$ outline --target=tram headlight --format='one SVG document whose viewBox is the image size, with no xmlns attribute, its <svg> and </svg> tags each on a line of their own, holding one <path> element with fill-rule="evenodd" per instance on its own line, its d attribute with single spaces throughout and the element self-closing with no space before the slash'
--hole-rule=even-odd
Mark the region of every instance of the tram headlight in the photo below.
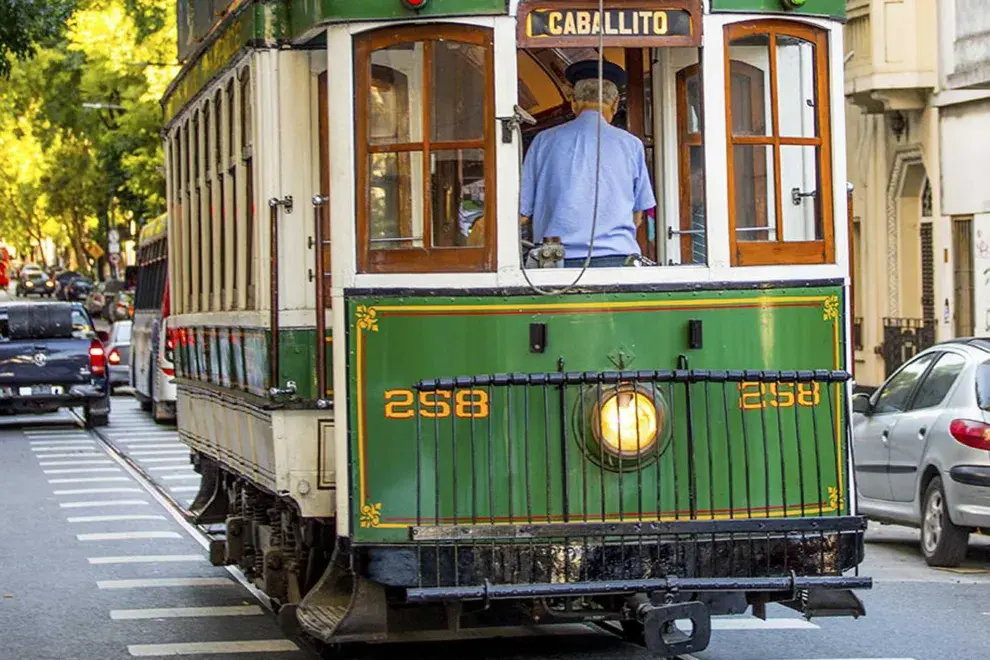
<svg viewBox="0 0 990 660">
<path fill-rule="evenodd" d="M 592 419 L 592 432 L 606 453 L 623 458 L 639 458 L 654 449 L 661 428 L 665 422 L 662 411 L 658 411 L 650 396 L 639 389 L 631 386 L 622 386 L 603 396 Z"/>
</svg>

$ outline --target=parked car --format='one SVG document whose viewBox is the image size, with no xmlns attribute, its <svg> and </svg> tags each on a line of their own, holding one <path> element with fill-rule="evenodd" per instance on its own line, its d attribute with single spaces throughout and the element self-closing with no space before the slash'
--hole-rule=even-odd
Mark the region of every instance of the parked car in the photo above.
<svg viewBox="0 0 990 660">
<path fill-rule="evenodd" d="M 15 291 L 15 295 L 19 297 L 25 297 L 32 294 L 40 296 L 44 295 L 51 297 L 55 290 L 55 282 L 38 266 L 34 264 L 25 264 L 22 268 L 19 275 Z"/>
<path fill-rule="evenodd" d="M 990 338 L 970 338 L 941 343 L 923 351 L 901 367 L 872 395 L 856 394 L 853 398 L 854 457 L 860 512 L 873 520 L 921 527 L 921 550 L 929 565 L 955 567 L 965 559 L 969 534 L 977 528 L 990 529 Z"/>
<path fill-rule="evenodd" d="M 0 414 L 53 412 L 61 407 L 82 407 L 87 427 L 106 426 L 110 410 L 110 391 L 106 356 L 103 341 L 108 338 L 106 334 L 97 332 L 89 316 L 81 304 L 63 303 L 0 303 Z"/>
<path fill-rule="evenodd" d="M 128 320 L 114 322 L 109 334 L 109 340 L 106 347 L 111 393 L 118 386 L 128 386 L 130 382 L 130 346 L 132 321 Z"/>
<path fill-rule="evenodd" d="M 52 276 L 55 283 L 55 296 L 60 300 L 65 300 L 65 288 L 69 282 L 82 275 L 80 273 L 70 270 L 63 270 Z"/>
<path fill-rule="evenodd" d="M 109 322 L 113 322 L 130 318 L 133 316 L 133 291 L 122 289 L 114 293 L 108 295 L 105 300 L 105 304 L 102 316 Z"/>
<path fill-rule="evenodd" d="M 123 289 L 125 284 L 123 280 L 110 279 L 97 283 L 88 297 L 85 303 L 88 312 L 95 317 L 102 317 L 104 309 L 109 297 Z"/>
<path fill-rule="evenodd" d="M 83 301 L 87 298 L 93 287 L 93 282 L 89 278 L 80 276 L 72 279 L 65 286 L 65 292 L 63 296 L 65 300 L 70 302 Z"/>
</svg>

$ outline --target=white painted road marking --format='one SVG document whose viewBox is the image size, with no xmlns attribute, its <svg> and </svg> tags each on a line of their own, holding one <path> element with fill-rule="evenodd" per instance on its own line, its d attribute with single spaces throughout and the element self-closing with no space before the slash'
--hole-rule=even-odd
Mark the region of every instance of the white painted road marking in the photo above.
<svg viewBox="0 0 990 660">
<path fill-rule="evenodd" d="M 170 457 L 154 457 L 142 458 L 140 459 L 142 463 L 177 463 L 181 466 L 190 466 L 188 454 Z M 165 469 L 163 465 L 161 469 Z M 158 467 L 151 469 L 159 469 Z"/>
<path fill-rule="evenodd" d="M 724 631 L 737 630 L 786 630 L 809 629 L 819 629 L 818 625 L 804 619 L 790 618 L 780 618 L 763 620 L 756 618 L 712 618 L 711 623 L 711 629 Z"/>
<path fill-rule="evenodd" d="M 97 473 L 118 472 L 121 470 L 116 467 L 97 467 L 93 468 L 63 468 L 44 470 L 44 474 L 67 474 L 90 473 Z"/>
<path fill-rule="evenodd" d="M 57 490 L 52 493 L 55 495 L 73 495 L 84 494 L 107 493 L 139 493 L 143 492 L 141 488 L 121 487 L 110 487 L 108 488 L 89 488 L 77 489 Z"/>
<path fill-rule="evenodd" d="M 52 484 L 85 483 L 110 482 L 131 482 L 130 477 L 120 476 L 115 477 L 91 477 L 69 478 L 63 478 L 49 479 L 47 483 Z"/>
<path fill-rule="evenodd" d="M 133 457 L 160 456 L 182 455 L 187 456 L 191 453 L 187 448 L 179 448 L 177 449 L 159 449 L 148 451 L 134 451 L 128 454 Z"/>
<path fill-rule="evenodd" d="M 164 516 L 152 514 L 124 514 L 122 515 L 86 516 L 76 517 L 68 517 L 67 520 L 70 523 L 109 522 L 135 520 L 167 520 Z"/>
<path fill-rule="evenodd" d="M 77 534 L 76 536 L 79 541 L 107 541 L 130 540 L 171 539 L 180 539 L 183 537 L 176 532 L 170 531 L 136 531 L 134 532 L 123 532 L 89 533 Z"/>
<path fill-rule="evenodd" d="M 50 451 L 61 451 L 69 449 L 81 449 L 83 448 L 90 449 L 96 444 L 92 441 L 86 440 L 63 440 L 59 441 L 47 441 L 43 442 L 37 441 L 31 441 L 31 450 L 37 452 Z"/>
<path fill-rule="evenodd" d="M 169 480 L 199 479 L 202 476 L 194 472 L 193 473 L 187 474 L 165 475 L 161 477 L 162 479 Z"/>
<path fill-rule="evenodd" d="M 137 657 L 150 657 L 230 653 L 268 653 L 294 651 L 298 651 L 298 645 L 288 640 L 280 640 L 268 640 L 246 641 L 181 643 L 138 645 L 129 645 L 128 650 L 131 655 Z"/>
<path fill-rule="evenodd" d="M 106 454 L 100 452 L 84 451 L 80 451 L 77 453 L 65 453 L 45 454 L 35 455 L 40 461 L 50 459 L 77 459 L 100 458 L 106 458 Z M 40 465 L 53 465 L 53 463 L 47 463 L 41 462 Z"/>
<path fill-rule="evenodd" d="M 87 560 L 90 564 L 119 564 L 142 563 L 189 562 L 205 562 L 206 558 L 204 556 L 192 554 L 193 555 L 142 555 L 94 557 Z"/>
<path fill-rule="evenodd" d="M 183 446 L 182 443 L 175 440 L 175 434 L 167 434 L 165 435 L 160 435 L 136 438 L 132 439 L 114 439 L 114 443 L 121 443 L 127 445 L 140 444 L 145 445 L 149 445 L 153 443 L 162 443 L 168 441 L 170 446 Z"/>
<path fill-rule="evenodd" d="M 180 587 L 235 586 L 235 582 L 225 576 L 217 578 L 164 578 L 128 579 L 97 581 L 98 589 L 119 589 L 165 587 Z"/>
<path fill-rule="evenodd" d="M 149 505 L 146 500 L 104 500 L 102 501 L 91 501 L 69 502 L 59 503 L 60 508 L 84 508 L 89 507 L 114 506 Z"/>
<path fill-rule="evenodd" d="M 200 490 L 200 486 L 172 486 L 168 488 L 172 492 L 196 492 Z"/>
<path fill-rule="evenodd" d="M 108 459 L 105 458 L 101 459 L 66 460 L 46 461 L 40 461 L 40 465 L 44 467 L 56 467 L 80 465 L 84 466 L 89 465 L 112 465 L 112 462 Z"/>
<path fill-rule="evenodd" d="M 199 617 L 247 616 L 264 614 L 262 608 L 256 605 L 241 606 L 195 607 L 134 609 L 111 610 L 110 615 L 111 619 L 118 620 L 153 619 Z"/>
</svg>

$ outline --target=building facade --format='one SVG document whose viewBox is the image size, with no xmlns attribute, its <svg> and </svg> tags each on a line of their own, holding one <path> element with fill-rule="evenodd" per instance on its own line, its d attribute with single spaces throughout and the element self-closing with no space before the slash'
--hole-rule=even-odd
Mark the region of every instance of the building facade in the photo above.
<svg viewBox="0 0 990 660">
<path fill-rule="evenodd" d="M 953 337 L 990 334 L 990 185 L 986 184 L 990 163 L 990 4 L 982 0 L 849 0 L 845 39 L 848 172 L 853 187 L 854 336 L 856 381 L 873 388 L 920 348 Z"/>
</svg>

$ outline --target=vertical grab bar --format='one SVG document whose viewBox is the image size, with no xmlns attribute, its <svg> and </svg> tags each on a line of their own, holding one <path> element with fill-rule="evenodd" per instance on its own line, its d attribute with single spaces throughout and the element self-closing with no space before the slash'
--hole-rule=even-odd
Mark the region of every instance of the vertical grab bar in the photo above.
<svg viewBox="0 0 990 660">
<path fill-rule="evenodd" d="M 270 321 L 271 340 L 269 346 L 270 387 L 269 391 L 272 396 L 295 393 L 294 384 L 290 384 L 285 390 L 279 387 L 279 266 L 278 251 L 279 247 L 278 228 L 278 207 L 283 205 L 286 213 L 291 213 L 293 208 L 292 195 L 286 195 L 283 199 L 273 198 L 269 199 L 270 215 L 270 243 L 269 247 L 271 300 Z"/>
<path fill-rule="evenodd" d="M 326 321 L 325 317 L 326 303 L 325 297 L 324 248 L 323 223 L 324 207 L 329 198 L 318 194 L 313 196 L 312 203 L 314 207 L 315 273 L 316 289 L 315 293 L 316 323 L 316 348 L 317 400 L 322 400 L 326 397 L 327 389 L 326 358 Z"/>
</svg>

